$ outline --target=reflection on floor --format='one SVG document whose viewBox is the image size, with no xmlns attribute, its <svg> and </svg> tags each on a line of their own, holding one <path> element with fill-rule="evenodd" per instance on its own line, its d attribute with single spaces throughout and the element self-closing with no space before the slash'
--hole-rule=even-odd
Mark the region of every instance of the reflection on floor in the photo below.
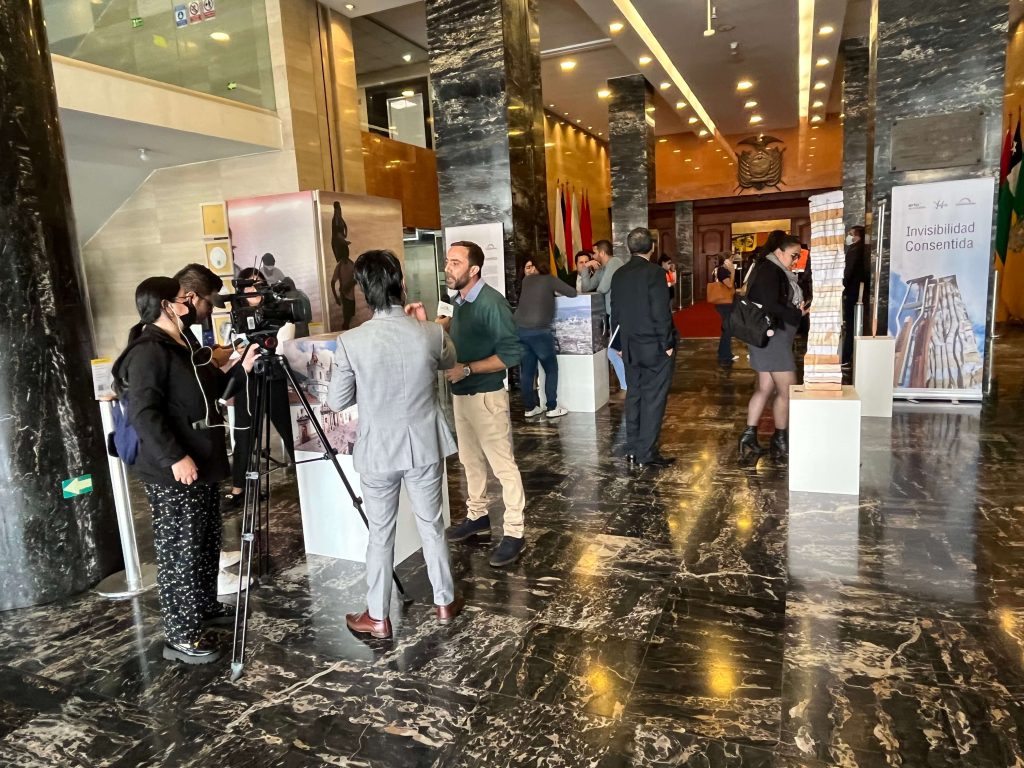
<svg viewBox="0 0 1024 768">
<path fill-rule="evenodd" d="M 527 485 L 529 547 L 520 565 L 507 572 L 489 568 L 485 547 L 453 547 L 459 586 L 471 607 L 445 628 L 434 622 L 422 560 L 414 556 L 400 571 L 417 603 L 393 608 L 395 640 L 360 643 L 344 628 L 344 612 L 364 607 L 361 567 L 303 554 L 294 488 L 286 488 L 272 520 L 276 576 L 254 593 L 250 663 L 239 682 L 228 682 L 226 664 L 194 669 L 162 661 L 159 613 L 152 593 L 134 602 L 109 602 L 87 595 L 56 605 L 0 615 L 0 766 L 467 766 L 994 766 L 1024 765 L 1024 477 L 1020 470 L 1024 449 L 1024 333 L 1002 338 L 997 395 L 984 411 L 905 413 L 865 425 L 861 498 L 789 495 L 783 470 L 766 463 L 742 469 L 733 455 L 752 376 L 744 367 L 727 374 L 714 368 L 714 342 L 684 341 L 665 432 L 665 452 L 681 459 L 670 472 L 631 474 L 620 457 L 622 406 L 590 416 L 575 413 L 555 423 L 515 421 L 516 449 Z M 463 494 L 454 464 L 453 510 Z"/>
</svg>

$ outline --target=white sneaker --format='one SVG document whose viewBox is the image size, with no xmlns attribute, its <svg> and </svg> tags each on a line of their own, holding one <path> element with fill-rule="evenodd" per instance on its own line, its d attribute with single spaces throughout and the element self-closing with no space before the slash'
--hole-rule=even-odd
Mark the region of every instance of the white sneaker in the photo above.
<svg viewBox="0 0 1024 768">
<path fill-rule="evenodd" d="M 557 405 L 554 409 L 547 411 L 546 416 L 549 418 L 557 418 L 566 415 L 569 411 L 565 408 Z"/>
<path fill-rule="evenodd" d="M 241 558 L 241 554 L 240 551 L 228 551 L 220 550 L 219 567 L 220 570 L 225 570 L 239 563 Z"/>
<path fill-rule="evenodd" d="M 217 588 L 218 596 L 224 596 L 238 593 L 239 577 L 237 573 L 222 571 L 218 575 L 218 586 Z M 250 578 L 249 582 L 251 585 L 252 581 Z"/>
<path fill-rule="evenodd" d="M 546 409 L 539 405 L 524 414 L 526 418 L 530 418 L 538 416 L 544 413 Z"/>
</svg>

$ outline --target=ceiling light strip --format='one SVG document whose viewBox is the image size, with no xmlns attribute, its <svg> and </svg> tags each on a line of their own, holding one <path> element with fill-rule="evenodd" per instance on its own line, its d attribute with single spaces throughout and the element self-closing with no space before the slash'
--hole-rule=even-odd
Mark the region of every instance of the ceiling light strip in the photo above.
<svg viewBox="0 0 1024 768">
<path fill-rule="evenodd" d="M 812 62 L 813 56 L 815 0 L 799 0 L 799 100 L 798 105 L 800 118 L 805 118 L 809 115 L 812 73 Z"/>
<path fill-rule="evenodd" d="M 694 111 L 709 131 L 713 133 L 727 149 L 731 156 L 736 157 L 733 149 L 720 133 L 707 112 L 662 46 L 630 0 L 613 0 L 614 4 L 619 10 L 644 44 L 645 44 Z"/>
</svg>

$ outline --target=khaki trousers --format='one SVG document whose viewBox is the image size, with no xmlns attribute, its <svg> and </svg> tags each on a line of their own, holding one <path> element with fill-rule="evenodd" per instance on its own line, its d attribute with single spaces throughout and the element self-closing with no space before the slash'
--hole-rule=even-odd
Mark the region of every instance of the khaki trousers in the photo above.
<svg viewBox="0 0 1024 768">
<path fill-rule="evenodd" d="M 508 393 L 503 389 L 498 391 L 472 395 L 455 395 L 453 399 L 459 454 L 459 458 L 466 472 L 468 491 L 467 509 L 469 519 L 476 520 L 488 514 L 487 477 L 488 465 L 501 484 L 504 507 L 504 535 L 521 539 L 524 534 L 524 521 L 525 495 L 521 477 L 512 450 L 510 414 Z"/>
</svg>

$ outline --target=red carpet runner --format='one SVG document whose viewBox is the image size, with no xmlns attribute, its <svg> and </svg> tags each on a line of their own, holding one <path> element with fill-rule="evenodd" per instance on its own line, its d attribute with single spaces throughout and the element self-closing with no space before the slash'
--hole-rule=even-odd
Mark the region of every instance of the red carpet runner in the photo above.
<svg viewBox="0 0 1024 768">
<path fill-rule="evenodd" d="M 712 304 L 705 302 L 701 302 L 688 308 L 677 311 L 673 314 L 673 320 L 681 338 L 719 338 L 721 331 L 721 322 L 720 317 Z"/>
</svg>

